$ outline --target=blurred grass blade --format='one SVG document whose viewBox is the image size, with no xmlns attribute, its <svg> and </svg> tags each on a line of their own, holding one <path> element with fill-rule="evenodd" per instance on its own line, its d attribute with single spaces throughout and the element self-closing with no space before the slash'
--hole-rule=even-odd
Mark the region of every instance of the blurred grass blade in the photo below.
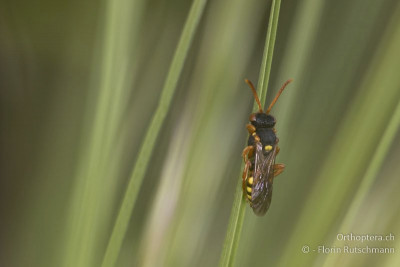
<svg viewBox="0 0 400 267">
<path fill-rule="evenodd" d="M 358 177 L 364 174 L 371 161 L 372 156 L 377 148 L 376 144 L 380 143 L 382 136 L 381 129 L 387 126 L 400 97 L 399 85 L 400 81 L 399 75 L 394 70 L 400 69 L 400 56 L 397 52 L 400 45 L 400 37 L 399 18 L 400 6 L 398 6 L 385 31 L 378 48 L 360 83 L 359 88 L 346 114 L 342 120 L 341 125 L 335 133 L 330 152 L 328 153 L 314 185 L 308 196 L 294 230 L 279 263 L 280 266 L 310 266 L 316 256 L 305 257 L 301 252 L 301 247 L 306 244 L 313 248 L 317 247 L 319 241 L 324 239 L 341 215 L 345 201 L 353 194 L 354 187 L 359 181 Z M 314 227 L 310 227 L 310 218 L 319 223 Z M 371 173 L 377 171 L 373 169 Z M 340 257 L 339 253 L 335 257 Z M 379 157 L 384 156 L 380 153 Z M 328 212 L 319 212 L 323 210 Z"/>
<path fill-rule="evenodd" d="M 221 256 L 220 262 L 220 266 L 232 266 L 234 261 L 239 242 L 241 232 L 242 228 L 246 204 L 243 197 L 242 186 L 242 176 L 241 174 L 236 189 L 232 210 Z M 266 96 L 273 55 L 274 46 L 276 38 L 280 6 L 280 0 L 274 0 L 272 3 L 264 51 L 262 63 L 260 70 L 258 85 L 258 93 L 261 103 L 265 103 Z M 254 100 L 253 110 L 257 110 L 258 108 L 257 104 Z M 245 165 L 242 162 L 241 171 Z"/>
<path fill-rule="evenodd" d="M 104 190 L 104 188 L 113 188 L 114 181 L 108 182 L 107 176 L 110 172 L 111 140 L 116 138 L 115 133 L 119 131 L 115 122 L 119 122 L 125 106 L 121 103 L 131 89 L 126 74 L 129 69 L 129 63 L 133 53 L 132 48 L 138 39 L 139 25 L 143 11 L 143 0 L 128 1 L 124 0 L 104 1 L 100 18 L 105 21 L 100 23 L 99 34 L 101 40 L 96 47 L 94 54 L 93 70 L 90 78 L 91 82 L 88 108 L 85 114 L 85 122 L 83 132 L 86 143 L 80 147 L 80 158 L 69 209 L 66 239 L 63 250 L 64 257 L 63 266 L 87 266 L 98 265 L 103 257 L 98 244 L 104 244 L 103 237 L 110 211 L 109 206 L 103 205 L 103 201 L 107 202 L 112 192 Z"/>
<path fill-rule="evenodd" d="M 386 266 L 390 267 L 395 266 L 400 266 L 400 257 L 398 253 L 393 253 L 385 262 L 385 264 L 381 266 Z M 395 244 L 394 247 L 397 248 L 400 246 L 400 240 L 398 239 L 397 239 Z"/>
<path fill-rule="evenodd" d="M 160 178 L 160 183 L 155 194 L 155 199 L 148 218 L 139 249 L 138 256 L 137 265 L 144 267 L 159 266 L 167 265 L 165 257 L 167 253 L 163 250 L 164 246 L 169 247 L 168 241 L 166 242 L 171 233 L 168 230 L 172 222 L 176 216 L 176 210 L 178 209 L 179 197 L 179 192 L 181 189 L 185 163 L 188 158 L 188 145 L 190 133 L 188 130 L 187 123 L 180 123 L 175 130 L 169 146 L 165 163 L 163 167 L 162 174 Z M 190 113 L 186 113 L 182 121 L 187 121 Z"/>
<path fill-rule="evenodd" d="M 149 160 L 161 127 L 166 116 L 180 75 L 182 71 L 188 51 L 194 36 L 205 6 L 207 0 L 195 0 L 192 5 L 174 56 L 162 92 L 159 103 L 143 141 L 126 190 L 111 236 L 105 255 L 102 266 L 114 266 L 119 254 L 122 243 L 127 230 L 129 221 L 131 218 L 131 214 L 137 198 L 138 192 L 148 165 Z"/>
<path fill-rule="evenodd" d="M 350 225 L 354 220 L 358 210 L 362 204 L 374 181 L 379 171 L 392 144 L 399 129 L 400 125 L 400 102 L 399 102 L 378 146 L 373 158 L 370 163 L 367 170 L 362 182 L 358 189 L 358 190 L 350 207 L 347 212 L 347 214 L 342 223 L 341 229 L 348 229 Z"/>
<path fill-rule="evenodd" d="M 372 185 L 380 170 L 390 148 L 395 138 L 400 126 L 400 102 L 399 102 L 389 123 L 388 124 L 380 142 L 368 168 L 350 206 L 347 211 L 346 215 L 344 218 L 338 233 L 352 232 L 351 225 L 356 222 L 358 213 L 368 193 L 373 190 Z M 324 266 L 337 266 L 337 257 L 333 254 L 328 254 L 323 265 Z M 336 239 L 333 245 L 334 246 L 340 247 L 338 239 Z"/>
</svg>

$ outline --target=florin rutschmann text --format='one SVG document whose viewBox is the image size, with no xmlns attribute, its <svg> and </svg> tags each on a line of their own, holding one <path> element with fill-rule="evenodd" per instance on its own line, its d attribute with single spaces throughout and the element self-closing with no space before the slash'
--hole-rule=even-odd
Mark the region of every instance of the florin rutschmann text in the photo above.
<svg viewBox="0 0 400 267">
<path fill-rule="evenodd" d="M 315 252 L 319 254 L 385 254 L 391 254 L 395 253 L 395 249 L 392 242 L 395 240 L 395 235 L 391 233 L 385 235 L 381 234 L 364 234 L 344 233 L 340 233 L 336 235 L 336 242 L 330 246 L 326 245 L 318 245 L 314 246 L 304 245 L 301 249 L 304 254 Z M 342 246 L 341 243 L 345 243 Z"/>
</svg>

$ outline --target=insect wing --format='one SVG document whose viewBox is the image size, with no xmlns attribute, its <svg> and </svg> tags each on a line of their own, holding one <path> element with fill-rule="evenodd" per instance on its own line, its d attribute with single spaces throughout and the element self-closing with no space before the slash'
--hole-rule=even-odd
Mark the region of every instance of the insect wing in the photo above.
<svg viewBox="0 0 400 267">
<path fill-rule="evenodd" d="M 276 152 L 276 145 L 265 157 L 262 149 L 262 145 L 259 141 L 256 144 L 255 160 L 254 181 L 252 196 L 252 203 L 251 205 L 255 214 L 261 216 L 265 214 L 270 206 L 272 194 L 273 177 L 274 173 L 273 168 L 275 162 Z"/>
<path fill-rule="evenodd" d="M 265 156 L 264 155 L 262 149 L 262 143 L 260 142 L 255 142 L 255 147 L 256 147 L 255 151 L 254 172 L 255 176 L 259 176 L 257 174 L 261 173 L 261 168 L 264 161 Z M 257 179 L 256 177 L 255 179 Z"/>
</svg>

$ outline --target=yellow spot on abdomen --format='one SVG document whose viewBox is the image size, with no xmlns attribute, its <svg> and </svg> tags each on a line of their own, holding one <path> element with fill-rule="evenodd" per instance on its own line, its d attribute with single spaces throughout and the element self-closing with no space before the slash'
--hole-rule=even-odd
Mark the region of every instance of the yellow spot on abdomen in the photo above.
<svg viewBox="0 0 400 267">
<path fill-rule="evenodd" d="M 253 183 L 253 177 L 249 177 L 248 180 L 248 182 L 251 186 Z"/>
<path fill-rule="evenodd" d="M 251 201 L 252 200 L 251 195 L 247 195 L 247 198 Z"/>
<path fill-rule="evenodd" d="M 252 188 L 251 187 L 247 187 L 247 192 L 251 193 L 252 192 Z"/>
<path fill-rule="evenodd" d="M 265 151 L 269 151 L 272 150 L 272 146 L 270 145 L 268 145 L 264 147 Z"/>
</svg>

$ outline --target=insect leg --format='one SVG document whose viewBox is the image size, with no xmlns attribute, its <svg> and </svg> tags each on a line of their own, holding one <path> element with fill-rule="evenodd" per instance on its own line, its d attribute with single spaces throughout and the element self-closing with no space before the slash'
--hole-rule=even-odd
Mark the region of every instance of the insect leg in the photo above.
<svg viewBox="0 0 400 267">
<path fill-rule="evenodd" d="M 250 135 L 251 134 L 252 134 L 256 131 L 256 127 L 251 124 L 247 124 L 246 127 Z"/>
<path fill-rule="evenodd" d="M 245 164 L 246 162 L 248 159 L 248 158 L 252 156 L 254 150 L 253 146 L 248 146 L 245 148 L 244 149 L 242 153 L 242 156 L 244 160 Z"/>
<path fill-rule="evenodd" d="M 245 194 L 246 186 L 246 181 L 248 173 L 249 168 L 250 168 L 251 163 L 248 159 L 245 164 L 245 165 L 242 176 L 242 185 L 243 191 Z"/>
<path fill-rule="evenodd" d="M 282 173 L 285 167 L 285 165 L 283 164 L 275 164 L 273 167 L 274 173 L 274 177 L 278 176 L 281 172 Z"/>
<path fill-rule="evenodd" d="M 277 145 L 276 148 L 276 155 L 278 155 L 278 154 L 280 150 L 280 149 Z"/>
</svg>

